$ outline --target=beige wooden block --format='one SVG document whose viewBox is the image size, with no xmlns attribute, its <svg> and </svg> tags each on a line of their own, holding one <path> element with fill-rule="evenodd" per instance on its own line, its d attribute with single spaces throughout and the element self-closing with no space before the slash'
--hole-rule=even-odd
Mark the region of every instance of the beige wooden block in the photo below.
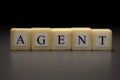
<svg viewBox="0 0 120 80">
<path fill-rule="evenodd" d="M 52 50 L 71 50 L 71 29 L 69 28 L 54 28 L 51 30 L 52 34 Z"/>
<path fill-rule="evenodd" d="M 112 31 L 109 29 L 92 29 L 93 35 L 93 50 L 111 50 L 112 48 Z"/>
<path fill-rule="evenodd" d="M 92 46 L 92 32 L 91 28 L 71 28 L 72 32 L 72 50 L 91 50 Z"/>
<path fill-rule="evenodd" d="M 51 48 L 51 29 L 49 28 L 31 28 L 31 49 L 34 50 L 50 50 Z"/>
<path fill-rule="evenodd" d="M 10 43 L 11 50 L 30 50 L 30 29 L 28 28 L 12 28 L 10 32 L 10 42 L 11 44 Z"/>
</svg>

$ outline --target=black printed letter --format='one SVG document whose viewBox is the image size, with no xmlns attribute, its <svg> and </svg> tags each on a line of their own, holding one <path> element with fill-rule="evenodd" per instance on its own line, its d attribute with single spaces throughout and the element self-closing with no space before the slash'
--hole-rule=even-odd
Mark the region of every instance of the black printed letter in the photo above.
<svg viewBox="0 0 120 80">
<path fill-rule="evenodd" d="M 65 43 L 61 41 L 64 41 L 64 35 L 58 35 L 58 44 L 63 44 Z"/>
<path fill-rule="evenodd" d="M 23 45 L 24 43 L 22 36 L 20 35 L 17 42 L 18 45 L 20 41 Z"/>
<path fill-rule="evenodd" d="M 37 38 L 37 42 L 41 45 L 45 44 L 45 36 L 40 36 Z M 43 40 L 41 43 L 39 39 L 41 38 L 40 37 L 43 37 L 42 41 Z"/>
<path fill-rule="evenodd" d="M 107 37 L 105 36 L 99 36 L 100 39 L 101 37 L 101 45 L 104 45 L 104 40 L 103 39 Z"/>
<path fill-rule="evenodd" d="M 81 38 L 81 36 L 78 36 L 79 37 L 79 43 L 78 44 L 80 44 L 81 41 L 83 42 L 84 44 L 86 44 L 86 36 L 84 36 L 84 41 L 83 38 Z M 82 40 L 80 41 L 80 40 Z"/>
</svg>

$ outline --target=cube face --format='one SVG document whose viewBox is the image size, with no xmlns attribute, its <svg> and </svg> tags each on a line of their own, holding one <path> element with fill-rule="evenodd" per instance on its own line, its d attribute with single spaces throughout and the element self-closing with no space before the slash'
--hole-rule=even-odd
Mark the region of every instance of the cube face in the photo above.
<svg viewBox="0 0 120 80">
<path fill-rule="evenodd" d="M 91 50 L 92 46 L 92 30 L 89 28 L 71 28 L 72 32 L 72 50 Z"/>
<path fill-rule="evenodd" d="M 12 28 L 11 30 L 10 37 L 11 35 L 10 39 L 11 37 L 10 41 L 11 45 L 11 50 L 30 50 L 30 29 L 26 28 Z"/>
<path fill-rule="evenodd" d="M 51 31 L 52 35 L 52 50 L 71 50 L 71 30 L 68 28 L 60 28 L 56 29 L 52 29 Z"/>
<path fill-rule="evenodd" d="M 32 28 L 31 31 L 31 49 L 34 50 L 50 50 L 51 48 L 51 29 L 49 28 Z"/>
<path fill-rule="evenodd" d="M 112 48 L 112 31 L 109 29 L 94 29 L 92 30 L 93 36 L 93 50 L 111 50 Z"/>
</svg>

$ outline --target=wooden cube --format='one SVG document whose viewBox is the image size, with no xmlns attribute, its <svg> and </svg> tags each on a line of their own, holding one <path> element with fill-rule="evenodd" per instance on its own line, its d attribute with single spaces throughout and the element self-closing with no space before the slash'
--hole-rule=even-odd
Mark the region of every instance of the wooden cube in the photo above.
<svg viewBox="0 0 120 80">
<path fill-rule="evenodd" d="M 71 50 L 71 29 L 69 28 L 55 28 L 51 30 L 52 36 L 52 50 Z"/>
<path fill-rule="evenodd" d="M 49 28 L 32 28 L 31 31 L 31 49 L 34 50 L 50 50 L 51 48 L 51 29 Z"/>
<path fill-rule="evenodd" d="M 91 50 L 92 46 L 92 30 L 89 28 L 71 28 L 72 32 L 72 50 Z"/>
<path fill-rule="evenodd" d="M 11 50 L 30 50 L 30 29 L 28 28 L 12 28 L 10 32 L 10 41 L 11 45 L 9 46 L 11 46 Z"/>
<path fill-rule="evenodd" d="M 93 50 L 111 50 L 112 48 L 112 31 L 109 29 L 92 29 L 93 37 Z"/>
</svg>

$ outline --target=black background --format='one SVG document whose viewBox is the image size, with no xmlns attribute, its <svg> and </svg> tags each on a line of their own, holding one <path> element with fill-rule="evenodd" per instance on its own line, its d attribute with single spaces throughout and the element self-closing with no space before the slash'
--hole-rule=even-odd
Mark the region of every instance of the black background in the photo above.
<svg viewBox="0 0 120 80">
<path fill-rule="evenodd" d="M 119 11 L 114 11 L 106 9 L 102 10 L 96 9 L 98 10 L 87 9 L 81 10 L 81 7 L 79 10 L 78 8 L 74 10 L 75 9 L 62 10 L 58 8 L 59 9 L 53 10 L 49 9 L 45 10 L 46 8 L 41 10 L 41 8 L 38 10 L 28 10 L 13 11 L 15 10 L 11 11 L 12 10 L 5 12 L 1 12 L 0 19 L 0 23 L 1 27 L 5 28 L 18 27 L 30 27 L 30 28 L 35 26 L 36 27 L 54 27 L 52 28 L 59 27 L 88 27 L 88 26 L 92 28 L 114 28 L 118 28 L 120 24 L 119 22 L 120 16 L 118 12 Z"/>
</svg>

